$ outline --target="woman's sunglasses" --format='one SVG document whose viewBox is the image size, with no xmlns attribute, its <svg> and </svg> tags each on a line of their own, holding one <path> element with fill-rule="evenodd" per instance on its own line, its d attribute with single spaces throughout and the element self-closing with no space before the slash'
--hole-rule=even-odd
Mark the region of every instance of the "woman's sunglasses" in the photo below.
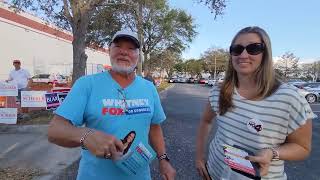
<svg viewBox="0 0 320 180">
<path fill-rule="evenodd" d="M 229 50 L 231 55 L 236 56 L 237 56 L 241 55 L 245 48 L 246 49 L 247 53 L 251 55 L 257 55 L 263 52 L 264 52 L 265 49 L 265 45 L 262 43 L 253 43 L 246 46 L 243 46 L 238 44 L 234 45 L 231 45 Z"/>
</svg>

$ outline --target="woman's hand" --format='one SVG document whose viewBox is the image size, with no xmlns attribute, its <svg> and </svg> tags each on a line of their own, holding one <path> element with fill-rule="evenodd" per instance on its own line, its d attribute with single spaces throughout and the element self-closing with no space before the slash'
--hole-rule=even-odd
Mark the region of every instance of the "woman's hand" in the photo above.
<svg viewBox="0 0 320 180">
<path fill-rule="evenodd" d="M 120 152 L 122 153 L 124 149 L 123 146 L 122 142 L 114 137 L 114 136 L 98 131 L 94 131 L 92 134 L 88 135 L 88 136 L 84 141 L 84 146 L 93 154 L 98 157 L 109 159 L 115 158 L 119 153 Z"/>
<path fill-rule="evenodd" d="M 273 153 L 271 149 L 262 149 L 256 154 L 258 155 L 252 156 L 248 156 L 245 158 L 251 161 L 251 162 L 255 162 L 259 164 L 260 168 L 260 175 L 262 176 L 266 176 L 268 173 L 270 164 L 273 157 Z"/>
<path fill-rule="evenodd" d="M 195 163 L 198 172 L 201 177 L 206 180 L 211 180 L 211 179 L 208 172 L 206 167 L 205 162 L 203 159 L 196 159 L 196 163 L 195 161 L 196 165 Z"/>
</svg>

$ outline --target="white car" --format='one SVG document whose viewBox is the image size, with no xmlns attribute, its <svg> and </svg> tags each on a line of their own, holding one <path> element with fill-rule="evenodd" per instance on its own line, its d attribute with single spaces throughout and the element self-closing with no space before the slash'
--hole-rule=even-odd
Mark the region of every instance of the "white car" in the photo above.
<svg viewBox="0 0 320 180">
<path fill-rule="evenodd" d="M 211 86 L 215 85 L 216 81 L 215 79 L 209 79 L 208 81 L 208 85 Z"/>
<path fill-rule="evenodd" d="M 223 78 L 219 78 L 217 79 L 209 79 L 208 81 L 208 85 L 211 86 L 212 86 L 218 83 L 219 84 L 221 84 L 223 82 Z"/>
<path fill-rule="evenodd" d="M 315 92 L 316 91 L 311 91 L 304 89 L 298 89 L 298 93 L 302 95 L 304 97 L 305 97 L 308 103 L 314 103 L 318 101 L 319 99 L 319 93 Z"/>
</svg>

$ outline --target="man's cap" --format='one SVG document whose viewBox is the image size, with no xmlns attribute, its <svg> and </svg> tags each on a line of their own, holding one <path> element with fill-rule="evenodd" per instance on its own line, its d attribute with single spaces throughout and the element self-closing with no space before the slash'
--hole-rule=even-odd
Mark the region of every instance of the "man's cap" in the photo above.
<svg viewBox="0 0 320 180">
<path fill-rule="evenodd" d="M 12 61 L 14 62 L 12 63 L 21 63 L 20 60 L 16 59 Z"/>
<path fill-rule="evenodd" d="M 130 40 L 134 43 L 137 48 L 140 48 L 140 41 L 138 39 L 137 34 L 133 33 L 134 32 L 123 30 L 119 30 L 121 31 L 117 31 L 113 37 L 111 41 L 111 43 L 117 40 L 121 39 L 125 39 Z"/>
</svg>

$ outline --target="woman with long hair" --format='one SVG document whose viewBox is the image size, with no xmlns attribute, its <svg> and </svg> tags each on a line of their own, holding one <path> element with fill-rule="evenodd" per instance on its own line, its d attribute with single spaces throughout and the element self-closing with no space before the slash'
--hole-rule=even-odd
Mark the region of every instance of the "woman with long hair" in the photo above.
<svg viewBox="0 0 320 180">
<path fill-rule="evenodd" d="M 211 89 L 208 102 L 205 109 L 201 120 L 197 137 L 196 160 L 196 166 L 199 173 L 204 179 L 221 179 L 225 171 L 228 167 L 224 160 L 223 145 L 240 147 L 246 150 L 254 153 L 254 155 L 246 157 L 249 161 L 259 164 L 261 179 L 268 179 L 279 180 L 287 179 L 284 169 L 284 161 L 301 160 L 305 159 L 309 154 L 311 150 L 312 124 L 311 119 L 315 117 L 309 105 L 303 96 L 299 94 L 297 88 L 284 83 L 277 79 L 273 67 L 271 45 L 270 39 L 266 32 L 259 27 L 246 27 L 238 32 L 232 40 L 230 48 L 230 56 L 227 70 L 224 81 L 221 86 L 215 86 Z M 214 120 L 216 122 L 217 130 L 214 139 L 210 142 L 208 154 L 205 154 L 205 149 L 211 127 Z"/>
</svg>

